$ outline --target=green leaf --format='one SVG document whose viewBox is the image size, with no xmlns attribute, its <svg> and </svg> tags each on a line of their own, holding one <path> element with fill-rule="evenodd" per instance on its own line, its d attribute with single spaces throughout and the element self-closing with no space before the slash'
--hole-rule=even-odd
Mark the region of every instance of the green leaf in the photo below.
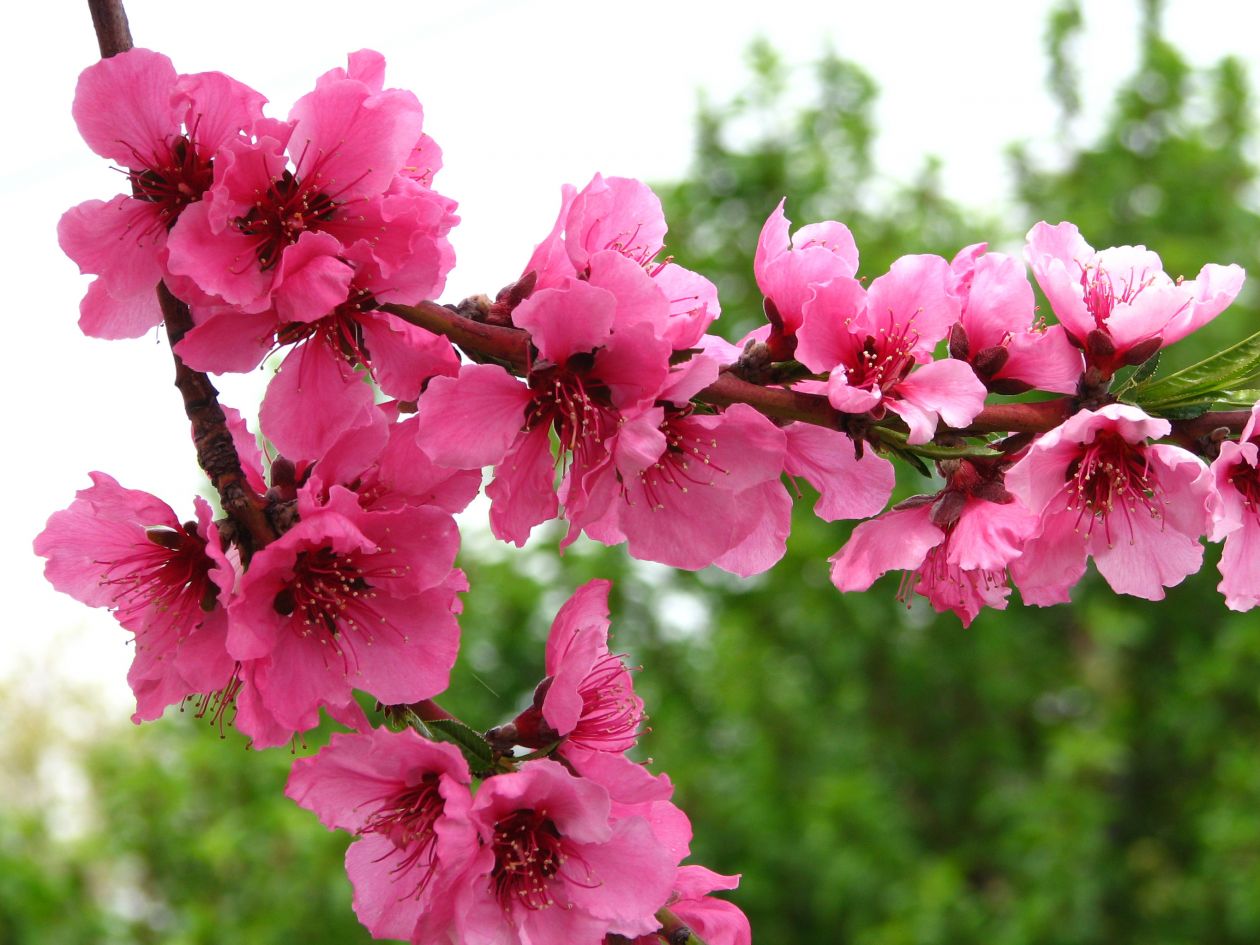
<svg viewBox="0 0 1260 945">
<path fill-rule="evenodd" d="M 1150 378 L 1155 372 L 1158 366 L 1160 359 L 1160 352 L 1157 352 L 1140 365 L 1134 373 L 1131 378 L 1133 384 L 1138 384 Z"/>
<path fill-rule="evenodd" d="M 1260 375 L 1260 331 L 1240 342 L 1200 362 L 1156 380 L 1136 384 L 1129 390 L 1127 399 L 1140 406 L 1155 411 L 1160 409 L 1216 402 L 1226 392 Z"/>
<path fill-rule="evenodd" d="M 491 771 L 494 767 L 494 754 L 492 748 L 483 735 L 462 722 L 454 719 L 425 720 L 422 724 L 434 741 L 443 741 L 452 743 L 463 753 L 474 773 Z"/>
</svg>

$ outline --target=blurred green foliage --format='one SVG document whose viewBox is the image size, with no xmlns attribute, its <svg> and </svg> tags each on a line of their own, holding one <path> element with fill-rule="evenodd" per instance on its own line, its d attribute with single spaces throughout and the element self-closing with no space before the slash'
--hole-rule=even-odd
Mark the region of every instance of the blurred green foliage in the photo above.
<svg viewBox="0 0 1260 945">
<path fill-rule="evenodd" d="M 989 945 L 1260 942 L 1260 614 L 1230 615 L 1215 590 L 1215 550 L 1201 573 L 1155 604 L 1116 597 L 1091 576 L 1068 607 L 985 613 L 970 628 L 894 599 L 895 576 L 861 596 L 835 593 L 825 563 L 850 530 L 813 519 L 806 486 L 786 558 L 770 573 L 744 582 L 719 572 L 676 573 L 582 541 L 557 559 L 552 528 L 521 553 L 471 533 L 462 562 L 476 592 L 468 594 L 463 651 L 445 705 L 479 728 L 502 722 L 520 708 L 542 671 L 542 644 L 555 609 L 581 581 L 614 577 L 614 644 L 644 666 L 636 681 L 653 717 L 642 754 L 671 775 L 696 828 L 694 861 L 745 877 L 734 898 L 749 913 L 758 941 L 914 945 L 986 941 Z M 252 753 L 185 718 L 99 739 L 88 754 L 89 828 L 71 840 L 56 837 L 56 813 L 32 804 L 0 813 L 0 943 L 348 943 L 368 940 L 353 918 L 339 858 L 346 843 L 282 797 L 288 752 Z M 727 336 L 738 337 L 761 317 L 750 261 L 762 222 L 785 193 L 794 222 L 842 218 L 852 227 L 871 277 L 902 252 L 952 252 L 975 239 L 1019 238 L 945 200 L 930 162 L 916 182 L 872 200 L 875 83 L 857 67 L 831 55 L 817 65 L 812 103 L 788 107 L 802 77 L 758 44 L 748 91 L 728 102 L 702 104 L 697 163 L 688 180 L 660 188 L 679 261 L 719 282 Z M 1014 152 L 1025 219 L 1073 219 L 1095 246 L 1142 241 L 1163 253 L 1171 271 L 1193 275 L 1204 261 L 1237 262 L 1255 270 L 1253 105 L 1241 64 L 1228 60 L 1206 73 L 1194 72 L 1159 34 L 1157 4 L 1149 4 L 1139 73 L 1121 91 L 1100 139 L 1043 168 L 1025 148 Z M 1068 127 L 1079 102 L 1070 66 L 1080 10 L 1064 3 L 1050 21 L 1051 81 Z M 1217 334 L 1182 344 L 1198 357 L 1255 315 L 1241 306 L 1222 317 Z"/>
</svg>

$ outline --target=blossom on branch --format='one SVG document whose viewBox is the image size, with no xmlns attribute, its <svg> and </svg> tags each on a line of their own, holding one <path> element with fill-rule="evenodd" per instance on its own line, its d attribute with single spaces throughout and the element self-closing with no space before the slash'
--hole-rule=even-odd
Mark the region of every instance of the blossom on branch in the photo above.
<svg viewBox="0 0 1260 945">
<path fill-rule="evenodd" d="M 1021 555 L 1010 568 L 1025 602 L 1042 606 L 1069 601 L 1070 588 L 1081 578 L 1090 556 L 1114 591 L 1153 600 L 1163 599 L 1165 590 L 1199 569 L 1204 552 L 1199 539 L 1211 530 L 1219 501 L 1210 472 L 1202 460 L 1181 447 L 1147 442 L 1168 435 L 1170 422 L 1150 417 L 1136 407 L 1113 403 L 1096 411 L 1082 410 L 1040 438 L 1006 474 L 1006 487 L 1040 518 Z"/>
</svg>

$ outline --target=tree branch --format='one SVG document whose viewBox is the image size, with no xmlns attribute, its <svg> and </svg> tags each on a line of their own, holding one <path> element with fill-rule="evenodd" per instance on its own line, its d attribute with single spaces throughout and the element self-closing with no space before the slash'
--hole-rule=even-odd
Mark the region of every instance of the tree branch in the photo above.
<svg viewBox="0 0 1260 945">
<path fill-rule="evenodd" d="M 427 301 L 411 306 L 387 304 L 382 309 L 424 329 L 447 337 L 473 359 L 490 358 L 510 365 L 515 373 L 523 374 L 528 364 L 529 335 L 524 330 L 485 324 L 462 315 L 454 308 Z M 833 408 L 825 396 L 756 384 L 727 371 L 713 384 L 696 394 L 695 401 L 720 407 L 744 402 L 771 419 L 803 422 L 834 429 L 845 429 L 852 417 Z M 1043 433 L 1061 424 L 1076 411 L 1073 398 L 1061 397 L 1043 401 L 987 405 L 971 424 L 960 430 L 941 426 L 939 433 L 978 437 L 990 433 Z M 1251 414 L 1247 411 L 1209 413 L 1192 420 L 1171 420 L 1176 438 L 1193 440 L 1223 426 L 1237 435 Z"/>
<path fill-rule="evenodd" d="M 171 293 L 164 283 L 160 283 L 157 290 L 165 327 L 175 366 L 175 385 L 182 395 L 185 412 L 192 425 L 192 436 L 199 464 L 218 493 L 224 510 L 240 528 L 242 554 L 247 558 L 277 536 L 266 515 L 267 501 L 252 489 L 244 473 L 223 411 L 217 399 L 218 392 L 206 374 L 190 369 L 173 349 L 193 325 L 188 307 Z"/>
<path fill-rule="evenodd" d="M 101 58 L 108 58 L 133 48 L 133 42 L 126 13 L 121 0 L 87 0 L 90 10 L 101 56 Z"/>
</svg>

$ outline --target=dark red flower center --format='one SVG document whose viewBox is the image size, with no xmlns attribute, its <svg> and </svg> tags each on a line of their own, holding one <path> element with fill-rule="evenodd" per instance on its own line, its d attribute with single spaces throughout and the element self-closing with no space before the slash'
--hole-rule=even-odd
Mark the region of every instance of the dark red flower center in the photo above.
<svg viewBox="0 0 1260 945">
<path fill-rule="evenodd" d="M 188 522 L 180 530 L 163 526 L 146 529 L 146 542 L 135 546 L 131 553 L 115 561 L 98 563 L 106 565 L 99 584 L 113 588 L 115 605 L 125 616 L 143 610 L 156 611 L 171 622 L 180 622 L 194 609 L 208 609 L 214 605 L 216 589 L 209 577 L 212 561 L 206 553 L 206 543 L 197 533 L 195 523 Z"/>
<path fill-rule="evenodd" d="M 845 366 L 845 378 L 849 386 L 884 393 L 888 391 L 905 378 L 915 366 L 914 348 L 919 336 L 910 326 L 898 329 L 896 333 L 885 333 L 879 338 L 868 336 L 853 362 Z"/>
<path fill-rule="evenodd" d="M 1109 543 L 1111 539 L 1110 515 L 1118 512 L 1131 522 L 1132 515 L 1138 514 L 1161 518 L 1164 499 L 1159 483 L 1151 468 L 1145 448 L 1138 444 L 1131 444 L 1119 434 L 1105 430 L 1099 432 L 1093 442 L 1084 446 L 1082 454 L 1070 464 L 1066 474 L 1069 492 L 1069 507 L 1079 510 L 1079 519 L 1089 519 L 1086 531 L 1091 534 L 1096 521 L 1103 521 Z"/>
<path fill-rule="evenodd" d="M 507 909 L 514 900 L 529 910 L 539 910 L 555 904 L 550 889 L 552 879 L 558 874 L 568 858 L 560 835 L 552 821 L 543 812 L 528 809 L 516 811 L 496 823 L 491 844 L 495 859 L 490 877 L 500 904 Z"/>
<path fill-rule="evenodd" d="M 153 154 L 145 156 L 133 148 L 138 167 L 125 171 L 130 182 L 133 198 L 157 205 L 160 219 L 168 230 L 173 227 L 178 216 L 186 206 L 201 199 L 213 182 L 213 163 L 211 158 L 200 153 L 192 140 L 186 136 L 180 136 L 163 143 Z"/>
<path fill-rule="evenodd" d="M 246 215 L 235 219 L 235 226 L 240 232 L 257 240 L 254 250 L 263 271 L 276 265 L 284 248 L 296 242 L 304 231 L 319 229 L 319 224 L 332 219 L 338 206 L 331 197 L 314 186 L 302 181 L 286 170 L 280 177 L 272 179 L 266 191 L 258 195 L 254 206 Z"/>
<path fill-rule="evenodd" d="M 593 360 L 592 356 L 583 354 L 570 359 L 576 369 L 551 365 L 530 372 L 528 384 L 535 397 L 526 409 L 525 426 L 528 431 L 550 425 L 559 438 L 562 453 L 572 454 L 580 467 L 587 468 L 603 456 L 603 442 L 616 429 L 608 388 L 600 381 L 587 375 Z"/>
<path fill-rule="evenodd" d="M 359 834 L 375 833 L 390 839 L 400 854 L 398 861 L 392 868 L 392 872 L 403 873 L 417 867 L 423 870 L 409 895 L 418 898 L 437 870 L 436 844 L 437 836 L 434 828 L 444 811 L 444 801 L 439 790 L 439 776 L 435 773 L 426 775 L 416 784 L 408 787 L 388 798 L 368 819 Z"/>
</svg>

